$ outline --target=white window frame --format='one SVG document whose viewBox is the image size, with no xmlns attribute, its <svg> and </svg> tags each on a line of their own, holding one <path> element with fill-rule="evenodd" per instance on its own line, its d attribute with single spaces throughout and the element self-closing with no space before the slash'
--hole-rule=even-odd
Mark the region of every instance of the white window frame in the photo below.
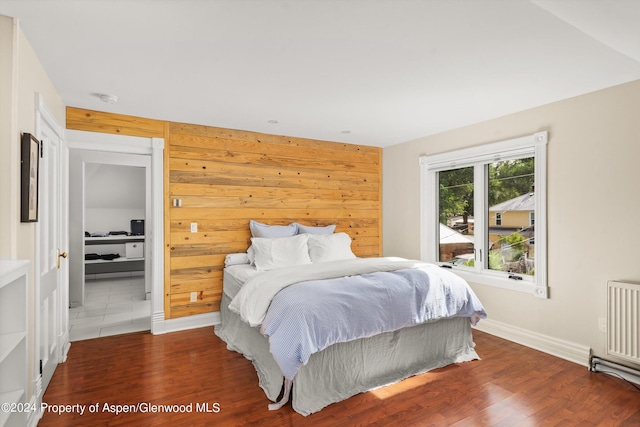
<svg viewBox="0 0 640 427">
<path fill-rule="evenodd" d="M 421 228 L 420 232 L 421 260 L 451 267 L 454 272 L 470 282 L 530 293 L 539 298 L 548 298 L 547 273 L 546 192 L 547 187 L 546 160 L 546 148 L 549 134 L 545 131 L 522 137 L 434 155 L 420 157 L 420 194 Z M 482 262 L 475 262 L 473 267 L 459 266 L 444 262 L 438 262 L 439 240 L 439 230 L 438 199 L 439 195 L 438 172 L 471 166 L 481 166 L 495 162 L 514 159 L 533 156 L 535 160 L 535 176 L 534 181 L 535 191 L 536 221 L 535 230 L 536 254 L 534 263 L 535 273 L 534 277 L 490 270 L 484 267 L 484 258 L 488 252 L 488 204 L 486 167 L 474 167 L 474 205 L 477 209 L 474 213 L 475 257 Z M 517 276 L 516 281 L 508 276 Z"/>
<path fill-rule="evenodd" d="M 495 215 L 495 226 L 502 226 L 502 213 L 500 212 L 496 212 Z"/>
</svg>

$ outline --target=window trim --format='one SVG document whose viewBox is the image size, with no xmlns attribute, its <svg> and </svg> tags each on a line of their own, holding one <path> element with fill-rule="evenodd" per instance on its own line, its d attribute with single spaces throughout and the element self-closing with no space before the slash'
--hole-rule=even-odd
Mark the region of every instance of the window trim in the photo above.
<svg viewBox="0 0 640 427">
<path fill-rule="evenodd" d="M 453 271 L 467 281 L 492 286 L 530 293 L 539 298 L 548 298 L 547 275 L 547 217 L 546 194 L 547 188 L 546 157 L 546 148 L 548 140 L 548 132 L 544 131 L 517 138 L 428 156 L 419 157 L 420 171 L 420 254 L 422 260 L 442 265 L 438 260 L 438 242 L 431 237 L 439 235 L 438 197 L 438 181 L 437 172 L 454 169 L 531 156 L 535 159 L 534 177 L 536 212 L 536 224 L 534 238 L 536 243 L 535 274 L 534 278 L 521 276 L 522 280 L 509 279 L 507 273 L 493 271 L 483 268 L 483 263 L 476 263 L 475 268 L 452 266 Z M 474 212 L 475 233 L 476 241 L 476 257 L 485 257 L 488 227 L 488 213 L 482 208 L 480 212 Z M 474 168 L 474 183 L 480 191 L 474 191 L 474 206 L 484 206 L 487 199 L 486 167 Z"/>
</svg>

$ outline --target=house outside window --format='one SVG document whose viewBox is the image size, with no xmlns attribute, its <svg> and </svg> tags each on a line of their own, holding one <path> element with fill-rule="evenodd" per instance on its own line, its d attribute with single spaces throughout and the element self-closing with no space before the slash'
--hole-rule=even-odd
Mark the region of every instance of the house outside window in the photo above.
<svg viewBox="0 0 640 427">
<path fill-rule="evenodd" d="M 547 132 L 541 132 L 529 136 L 453 152 L 421 157 L 421 258 L 447 267 L 469 281 L 532 293 L 536 296 L 546 298 L 548 293 L 546 283 L 546 154 Z M 533 220 L 538 216 L 538 224 Z"/>
<path fill-rule="evenodd" d="M 534 229 L 530 223 L 531 214 L 535 213 L 535 193 L 529 189 L 534 187 L 534 157 L 525 157 L 497 165 L 493 164 L 489 165 L 490 177 L 494 175 L 499 182 L 489 181 L 489 202 L 499 202 L 489 208 L 489 217 L 496 216 L 495 224 L 489 224 L 489 269 L 534 276 L 535 251 L 533 243 Z M 508 171 L 506 177 L 504 172 L 491 173 L 494 168 L 501 168 Z M 496 221 L 500 215 L 500 222 Z"/>
</svg>

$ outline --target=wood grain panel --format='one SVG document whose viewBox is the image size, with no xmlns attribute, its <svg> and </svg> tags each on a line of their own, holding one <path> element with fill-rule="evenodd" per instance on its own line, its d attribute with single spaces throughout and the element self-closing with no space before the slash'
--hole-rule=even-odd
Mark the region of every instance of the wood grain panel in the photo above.
<svg viewBox="0 0 640 427">
<path fill-rule="evenodd" d="M 312 179 L 300 178 L 277 173 L 261 175 L 257 174 L 245 175 L 229 175 L 217 173 L 184 171 L 172 170 L 170 173 L 170 183 L 192 183 L 216 185 L 221 186 L 230 185 L 245 186 L 248 190 L 252 187 L 279 187 L 302 188 L 310 190 L 320 189 L 347 190 L 355 188 L 353 187 L 361 188 L 366 191 L 375 191 L 380 186 L 378 182 L 369 182 L 365 179 L 359 182 L 355 182 L 350 180 L 341 180 L 333 179 L 329 176 L 318 179 Z"/>
<path fill-rule="evenodd" d="M 199 196 L 201 197 L 195 196 L 181 196 L 182 208 L 199 209 L 235 209 L 239 208 L 256 209 L 325 209 L 329 210 L 346 209 L 378 209 L 381 204 L 377 201 L 370 201 L 339 199 L 328 199 L 306 198 L 302 199 L 292 198 L 281 198 L 281 199 L 257 197 L 217 197 Z"/>
<path fill-rule="evenodd" d="M 68 107 L 67 112 L 67 128 L 88 131 L 148 137 L 163 137 L 165 141 L 164 172 L 165 318 L 174 318 L 219 310 L 222 287 L 222 273 L 226 253 L 245 252 L 250 244 L 249 220 L 253 219 L 270 225 L 285 225 L 295 221 L 312 226 L 336 225 L 336 231 L 349 233 L 353 241 L 352 248 L 357 256 L 381 256 L 381 150 L 376 147 L 363 146 L 156 120 Z M 190 222 L 198 222 L 198 233 L 190 233 Z M 181 199 L 181 207 L 172 207 L 172 199 Z M 198 300 L 191 303 L 191 292 L 197 292 Z"/>
<path fill-rule="evenodd" d="M 181 199 L 181 208 L 170 208 L 170 227 L 172 274 L 183 274 L 195 268 L 204 268 L 208 256 L 233 252 L 244 252 L 250 244 L 248 225 L 250 219 L 274 225 L 284 225 L 294 221 L 312 225 L 337 224 L 337 231 L 347 232 L 353 239 L 352 249 L 357 256 L 379 256 L 381 252 L 380 216 L 381 208 L 381 166 L 380 149 L 345 144 L 172 123 L 170 144 L 172 153 L 169 165 L 169 197 Z M 172 298 L 171 308 L 173 316 L 189 302 L 183 297 Z M 198 222 L 199 233 L 189 233 L 189 222 Z M 192 304 L 188 312 L 198 311 L 198 307 Z M 192 258 L 199 261 L 192 266 Z"/>
<path fill-rule="evenodd" d="M 172 152 L 170 144 L 167 143 L 171 138 L 170 125 L 167 121 L 164 125 L 165 148 L 163 162 L 164 215 L 164 310 L 166 319 L 172 317 L 170 300 L 171 292 L 171 282 L 172 278 L 170 261 L 171 253 L 171 241 L 170 237 L 171 227 L 170 228 L 171 220 L 171 200 L 169 196 L 169 164 Z"/>
<path fill-rule="evenodd" d="M 171 122 L 171 131 L 173 135 L 185 135 L 195 139 L 195 137 L 208 137 L 225 141 L 238 141 L 255 142 L 282 145 L 289 147 L 298 147 L 319 148 L 329 152 L 349 152 L 374 154 L 379 154 L 380 149 L 376 147 L 365 146 L 334 142 L 324 141 L 269 134 L 199 125 L 194 124 L 176 123 Z"/>
<path fill-rule="evenodd" d="M 172 280 L 171 285 L 172 293 L 176 294 L 204 290 L 214 290 L 219 291 L 219 281 L 214 279 L 222 279 L 222 272 L 220 271 L 213 275 L 214 280 L 208 279 L 184 280 Z"/>
<path fill-rule="evenodd" d="M 183 281 L 192 280 L 209 280 L 216 282 L 221 277 L 222 267 L 205 266 L 203 267 L 198 267 L 170 270 L 170 276 L 171 280 Z M 169 290 L 169 297 L 171 293 Z"/>
<path fill-rule="evenodd" d="M 327 179 L 345 181 L 353 183 L 367 182 L 374 183 L 379 183 L 379 177 L 377 173 L 373 172 L 362 172 L 358 170 L 353 170 L 341 169 L 333 170 L 299 166 L 299 167 L 280 165 L 275 167 L 271 166 L 257 166 L 244 164 L 226 163 L 215 161 L 183 159 L 176 159 L 172 158 L 170 162 L 170 168 L 172 172 L 176 171 L 191 172 L 195 174 L 205 172 L 209 175 L 214 176 L 218 175 L 225 176 L 256 177 L 262 178 L 272 176 L 284 179 L 294 179 L 294 188 L 296 180 L 306 180 L 323 181 Z"/>
<path fill-rule="evenodd" d="M 104 133 L 144 137 L 156 137 L 160 138 L 164 137 L 164 122 L 157 120 L 117 114 L 67 107 L 66 112 L 66 125 L 67 129 L 79 130 Z"/>
<path fill-rule="evenodd" d="M 208 147 L 184 147 L 172 145 L 174 159 L 211 161 L 238 164 L 246 164 L 275 167 L 286 165 L 293 168 L 309 168 L 333 171 L 338 166 L 347 170 L 358 169 L 365 173 L 377 173 L 377 162 L 373 156 L 360 156 L 356 153 L 337 156 L 333 153 L 333 158 L 307 157 L 290 157 L 291 150 L 282 150 L 282 155 L 269 155 L 255 151 L 260 147 L 250 152 L 240 151 L 236 147 L 233 151 L 229 149 L 218 150 Z M 311 155 L 307 151 L 300 154 Z M 352 159 L 350 162 L 347 158 Z"/>
<path fill-rule="evenodd" d="M 379 218 L 378 212 L 370 209 L 354 210 L 334 210 L 312 209 L 288 209 L 284 208 L 278 209 L 255 209 L 251 208 L 223 209 L 210 209 L 188 208 L 183 207 L 181 208 L 171 208 L 171 220 L 179 219 L 183 220 L 196 219 L 220 219 L 243 218 L 247 220 L 252 219 L 262 222 L 268 220 L 270 225 L 274 225 L 293 222 L 293 221 L 302 222 L 312 220 L 315 218 L 329 218 L 342 219 L 346 218 L 361 219 L 359 218 L 372 219 Z M 278 223 L 274 222 L 280 220 Z"/>
<path fill-rule="evenodd" d="M 380 200 L 378 191 L 371 191 L 347 189 L 342 189 L 338 191 L 333 189 L 314 189 L 312 196 L 306 188 L 257 187 L 248 188 L 245 186 L 237 186 L 231 185 L 219 186 L 211 184 L 185 183 L 172 183 L 171 188 L 170 197 L 175 198 L 183 196 L 196 196 L 205 197 L 209 196 L 218 197 L 259 197 L 273 199 L 296 199 L 313 197 L 314 199 L 327 200 L 350 200 L 376 201 Z M 250 193 L 246 192 L 250 189 Z"/>
</svg>

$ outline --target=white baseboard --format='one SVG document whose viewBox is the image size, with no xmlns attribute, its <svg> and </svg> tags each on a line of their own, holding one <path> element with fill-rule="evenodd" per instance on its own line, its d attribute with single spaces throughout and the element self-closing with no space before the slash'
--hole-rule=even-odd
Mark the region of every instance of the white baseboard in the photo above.
<svg viewBox="0 0 640 427">
<path fill-rule="evenodd" d="M 58 348 L 60 349 L 59 358 L 59 363 L 63 363 L 67 360 L 68 352 L 70 348 L 70 339 L 69 332 L 68 330 L 58 336 Z"/>
<path fill-rule="evenodd" d="M 39 421 L 42 417 L 43 413 L 41 409 L 42 397 L 44 393 L 42 389 L 42 375 L 38 374 L 36 378 L 32 381 L 33 387 L 33 393 L 28 402 L 30 407 L 35 409 L 35 411 L 30 411 L 27 416 L 27 422 L 26 426 L 31 427 L 36 427 Z"/>
<path fill-rule="evenodd" d="M 164 313 L 160 313 L 162 314 L 161 318 L 156 318 L 156 316 L 152 316 L 152 321 L 151 330 L 152 334 L 161 334 L 203 327 L 212 326 L 220 323 L 220 312 L 211 312 L 213 313 L 208 313 L 183 317 L 174 319 L 164 319 Z"/>
<path fill-rule="evenodd" d="M 543 352 L 578 364 L 589 368 L 591 348 L 587 346 L 545 335 L 520 328 L 490 319 L 484 319 L 477 324 L 474 328 L 490 334 Z"/>
</svg>

